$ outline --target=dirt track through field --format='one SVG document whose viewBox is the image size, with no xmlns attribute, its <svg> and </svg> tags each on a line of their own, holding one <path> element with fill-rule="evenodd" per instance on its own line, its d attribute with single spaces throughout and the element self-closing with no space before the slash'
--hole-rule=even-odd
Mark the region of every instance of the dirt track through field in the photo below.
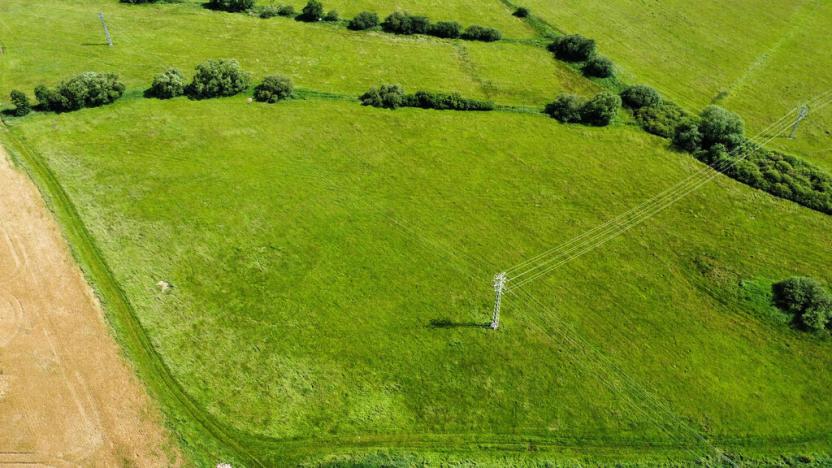
<svg viewBox="0 0 832 468">
<path fill-rule="evenodd" d="M 100 306 L 72 258 L 53 218 L 44 206 L 37 190 L 24 174 L 12 168 L 4 151 L 0 146 L 0 465 L 105 466 L 165 466 L 179 463 L 178 452 L 161 423 L 161 415 L 121 355 L 104 319 Z"/>
</svg>

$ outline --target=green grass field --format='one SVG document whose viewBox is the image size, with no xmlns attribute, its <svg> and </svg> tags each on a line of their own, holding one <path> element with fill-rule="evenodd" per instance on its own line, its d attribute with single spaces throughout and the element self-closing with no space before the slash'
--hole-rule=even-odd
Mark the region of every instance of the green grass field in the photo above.
<svg viewBox="0 0 832 468">
<path fill-rule="evenodd" d="M 614 60 L 623 79 L 629 82 L 649 84 L 679 104 L 697 112 L 709 103 L 719 103 L 741 114 L 752 131 L 760 131 L 770 123 L 772 115 L 780 115 L 832 87 L 832 56 L 829 52 L 828 30 L 832 20 L 832 4 L 823 0 L 785 1 L 746 0 L 733 2 L 701 2 L 690 0 L 679 0 L 649 3 L 637 0 L 613 0 L 602 2 L 579 2 L 563 0 L 527 0 L 522 3 L 547 22 L 567 33 L 578 33 L 596 39 L 600 52 Z M 801 139 L 791 140 L 780 138 L 771 145 L 800 156 L 828 170 L 832 170 L 832 110 L 827 109 L 813 114 L 801 127 Z"/>
<path fill-rule="evenodd" d="M 698 162 L 623 120 L 608 128 L 561 125 L 541 114 L 512 112 L 471 113 L 363 108 L 355 101 L 311 97 L 270 105 L 247 103 L 247 96 L 201 101 L 143 99 L 140 94 L 155 72 L 173 64 L 189 71 L 206 58 L 235 57 L 258 78 L 275 71 L 292 77 L 299 88 L 353 96 L 380 82 L 397 82 L 408 88 L 452 91 L 516 106 L 540 107 L 561 91 L 589 94 L 599 89 L 537 47 L 517 42 L 486 44 L 352 32 L 330 26 L 207 11 L 192 3 L 145 7 L 99 1 L 35 3 L 9 0 L 0 5 L 1 93 L 56 81 L 87 69 L 119 72 L 128 86 L 128 94 L 114 105 L 64 114 L 39 113 L 9 121 L 0 138 L 40 185 L 103 300 L 117 336 L 166 414 L 185 451 L 196 466 L 230 460 L 246 465 L 337 462 L 514 465 L 589 463 L 688 463 L 724 451 L 759 461 L 803 454 L 829 454 L 832 441 L 832 400 L 829 395 L 832 342 L 793 329 L 769 301 L 770 283 L 793 274 L 809 275 L 832 283 L 831 218 L 721 177 L 640 226 L 505 297 L 501 330 L 486 330 L 493 302 L 492 276 L 621 213 L 703 168 Z M 477 7 L 466 1 L 398 3 L 413 13 L 503 27 L 518 24 L 517 38 L 526 30 L 500 1 Z M 106 11 L 117 47 L 85 46 L 101 41 L 95 12 Z M 333 6 L 345 11 L 394 8 L 366 1 Z M 672 89 L 672 83 L 632 69 L 634 80 Z M 706 87 L 691 89 L 691 107 L 708 103 Z M 749 121 L 775 120 L 780 114 L 751 114 Z M 599 37 L 602 49 L 620 63 L 623 59 Z M 164 295 L 155 286 L 161 279 L 175 286 Z"/>
</svg>

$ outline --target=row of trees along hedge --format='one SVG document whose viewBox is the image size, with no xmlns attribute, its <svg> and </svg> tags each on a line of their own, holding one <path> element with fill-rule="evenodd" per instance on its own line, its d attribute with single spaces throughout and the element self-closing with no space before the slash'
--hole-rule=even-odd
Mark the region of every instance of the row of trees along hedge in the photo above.
<svg viewBox="0 0 832 468">
<path fill-rule="evenodd" d="M 606 126 L 614 119 L 621 104 L 621 97 L 607 92 L 603 92 L 588 100 L 575 95 L 565 94 L 559 96 L 545 107 L 545 113 L 563 123 L 581 123 L 598 126 Z"/>
<path fill-rule="evenodd" d="M 111 103 L 123 96 L 125 85 L 119 81 L 117 75 L 108 73 L 86 72 L 62 82 L 56 87 L 51 89 L 43 85 L 37 86 L 34 91 L 40 109 L 57 112 L 65 112 L 77 110 L 87 107 L 95 107 Z M 28 98 L 24 93 L 14 90 L 11 96 L 16 107 L 14 113 L 18 115 L 26 115 L 31 109 Z"/>
<path fill-rule="evenodd" d="M 549 45 L 548 49 L 555 54 L 557 59 L 569 62 L 578 63 L 583 62 L 582 71 L 586 76 L 604 78 L 610 77 L 614 75 L 614 63 L 609 59 L 597 54 L 595 41 L 580 35 L 568 35 L 559 37 Z"/>
<path fill-rule="evenodd" d="M 383 22 L 379 23 L 379 16 L 373 12 L 366 11 L 358 14 L 348 23 L 348 28 L 354 30 L 365 30 L 374 28 L 381 24 L 382 30 L 389 33 L 406 35 L 423 34 L 444 38 L 460 38 L 468 40 L 475 40 L 489 42 L 501 40 L 501 33 L 495 29 L 476 25 L 472 25 L 465 29 L 456 21 L 441 21 L 433 23 L 425 16 L 411 15 L 405 12 L 395 12 L 386 17 Z"/>
<path fill-rule="evenodd" d="M 435 93 L 424 91 L 418 91 L 413 94 L 405 94 L 404 89 L 398 85 L 387 84 L 376 88 L 372 88 L 358 98 L 363 105 L 384 108 L 395 109 L 399 107 L 418 107 L 427 109 L 473 111 L 489 111 L 494 109 L 494 102 L 463 98 L 459 93 Z"/>
<path fill-rule="evenodd" d="M 185 85 L 185 78 L 179 70 L 171 68 L 155 76 L 150 88 L 145 92 L 145 96 L 163 99 L 169 99 L 185 94 L 194 99 L 203 99 L 215 97 L 236 95 L 246 90 L 250 83 L 250 75 L 242 69 L 236 60 L 227 59 L 209 60 L 197 66 L 195 74 L 190 84 Z M 293 91 L 293 84 L 289 78 L 281 76 L 267 76 L 254 90 L 254 99 L 263 102 L 274 103 L 290 97 Z"/>
<path fill-rule="evenodd" d="M 692 116 L 672 102 L 665 102 L 655 90 L 646 86 L 639 85 L 626 88 L 621 94 L 623 104 L 632 110 L 637 121 L 646 131 L 673 140 L 674 146 L 693 154 L 696 158 L 731 177 L 753 187 L 822 212 L 832 214 L 832 176 L 813 165 L 792 156 L 769 150 L 751 142 L 743 135 L 744 125 L 740 117 L 718 106 L 707 106 L 699 116 Z"/>
<path fill-rule="evenodd" d="M 815 331 L 832 331 L 832 295 L 815 279 L 804 277 L 792 277 L 772 285 L 773 300 L 776 306 L 793 315 L 794 323 L 803 329 Z"/>
</svg>

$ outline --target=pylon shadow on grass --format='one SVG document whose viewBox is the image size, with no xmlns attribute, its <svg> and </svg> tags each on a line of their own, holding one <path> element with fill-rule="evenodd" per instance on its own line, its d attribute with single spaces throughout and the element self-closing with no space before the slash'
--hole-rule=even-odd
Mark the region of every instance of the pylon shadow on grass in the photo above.
<svg viewBox="0 0 832 468">
<path fill-rule="evenodd" d="M 437 329 L 444 328 L 488 328 L 490 325 L 490 323 L 473 322 L 456 322 L 449 319 L 444 318 L 440 319 L 433 319 L 428 323 L 429 328 Z"/>
</svg>

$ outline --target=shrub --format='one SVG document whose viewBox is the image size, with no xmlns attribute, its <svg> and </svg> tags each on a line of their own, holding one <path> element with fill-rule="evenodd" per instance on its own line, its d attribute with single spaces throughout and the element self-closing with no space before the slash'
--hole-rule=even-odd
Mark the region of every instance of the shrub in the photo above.
<svg viewBox="0 0 832 468">
<path fill-rule="evenodd" d="M 323 21 L 330 22 L 335 22 L 339 21 L 340 18 L 338 12 L 335 10 L 331 10 L 323 17 Z"/>
<path fill-rule="evenodd" d="M 563 123 L 576 123 L 581 121 L 581 108 L 585 105 L 586 100 L 578 96 L 569 94 L 564 94 L 559 96 L 551 103 L 547 104 L 544 112 L 554 118 Z"/>
<path fill-rule="evenodd" d="M 254 92 L 254 99 L 261 102 L 275 103 L 281 100 L 289 98 L 293 91 L 293 85 L 291 79 L 283 76 L 268 76 L 264 78 L 262 83 L 255 87 Z"/>
<path fill-rule="evenodd" d="M 529 17 L 530 13 L 529 9 L 524 7 L 518 7 L 513 13 L 514 17 L 524 18 Z"/>
<path fill-rule="evenodd" d="M 398 85 L 385 84 L 377 88 L 373 87 L 365 93 L 359 97 L 362 105 L 385 108 L 395 109 L 401 106 L 405 97 L 403 89 Z"/>
<path fill-rule="evenodd" d="M 29 100 L 25 93 L 18 90 L 12 90 L 10 94 L 10 98 L 11 102 L 15 107 L 13 114 L 19 117 L 25 116 L 31 112 L 31 105 Z"/>
<path fill-rule="evenodd" d="M 379 24 L 379 20 L 377 14 L 373 12 L 364 11 L 357 14 L 348 24 L 348 28 L 352 30 L 363 30 L 370 29 L 375 27 Z"/>
<path fill-rule="evenodd" d="M 253 8 L 255 3 L 254 0 L 209 0 L 207 6 L 211 9 L 232 12 L 236 12 L 245 11 Z"/>
<path fill-rule="evenodd" d="M 679 148 L 692 153 L 696 151 L 701 147 L 702 137 L 698 122 L 692 119 L 688 118 L 679 123 L 674 131 L 673 140 L 673 144 Z"/>
<path fill-rule="evenodd" d="M 430 23 L 427 17 L 421 16 L 412 16 L 406 13 L 400 12 L 394 12 L 386 18 L 382 24 L 382 29 L 386 32 L 405 35 L 416 34 L 425 34 L 429 31 Z"/>
<path fill-rule="evenodd" d="M 95 107 L 110 103 L 120 98 L 123 94 L 125 87 L 118 79 L 118 75 L 92 72 L 86 72 L 59 84 L 53 91 L 41 85 L 34 90 L 39 102 L 45 109 L 60 112 L 72 111 L 87 107 Z"/>
<path fill-rule="evenodd" d="M 593 56 L 582 66 L 582 71 L 585 76 L 593 77 L 606 78 L 612 76 L 614 73 L 614 66 L 612 61 L 606 57 L 598 56 Z"/>
<path fill-rule="evenodd" d="M 602 92 L 591 99 L 581 108 L 580 113 L 582 122 L 588 124 L 598 126 L 606 126 L 614 119 L 621 104 L 620 96 L 606 92 Z"/>
<path fill-rule="evenodd" d="M 249 86 L 250 78 L 249 74 L 243 71 L 236 60 L 228 59 L 220 59 L 218 60 L 209 60 L 197 66 L 195 74 L 191 83 L 186 91 L 193 99 L 202 99 L 223 96 L 232 96 L 244 91 Z"/>
<path fill-rule="evenodd" d="M 402 105 L 429 109 L 446 110 L 479 111 L 485 111 L 494 110 L 494 102 L 463 98 L 459 93 L 433 93 L 425 91 L 417 91 L 415 94 L 406 96 Z"/>
<path fill-rule="evenodd" d="M 185 79 L 181 72 L 175 68 L 169 68 L 166 71 L 155 76 L 152 82 L 150 89 L 147 90 L 146 95 L 150 97 L 155 97 L 161 99 L 170 99 L 184 94 L 185 84 Z"/>
<path fill-rule="evenodd" d="M 655 89 L 651 87 L 643 85 L 628 86 L 620 95 L 621 96 L 623 105 L 632 109 L 640 109 L 644 107 L 651 107 L 660 105 L 662 101 L 661 97 Z"/>
<path fill-rule="evenodd" d="M 121 3 L 136 4 L 157 3 L 167 3 L 172 1 L 174 0 L 120 0 Z"/>
<path fill-rule="evenodd" d="M 283 5 L 279 7 L 277 12 L 279 16 L 288 17 L 294 17 L 296 14 L 294 7 L 290 5 Z"/>
<path fill-rule="evenodd" d="M 474 25 L 467 27 L 461 36 L 463 39 L 490 42 L 499 41 L 501 38 L 501 33 L 496 29 Z"/>
<path fill-rule="evenodd" d="M 433 36 L 444 38 L 458 38 L 461 33 L 461 26 L 459 23 L 452 21 L 441 21 L 431 25 L 428 33 Z"/>
<path fill-rule="evenodd" d="M 687 116 L 686 112 L 676 104 L 667 102 L 652 106 L 643 106 L 634 112 L 636 120 L 643 129 L 649 133 L 667 138 L 673 138 L 677 127 Z"/>
<path fill-rule="evenodd" d="M 702 137 L 702 147 L 708 148 L 712 145 L 718 143 L 724 144 L 730 148 L 734 147 L 742 140 L 743 128 L 744 127 L 742 119 L 738 115 L 718 106 L 712 105 L 705 108 L 700 116 L 700 123 L 699 127 Z"/>
<path fill-rule="evenodd" d="M 772 288 L 774 303 L 780 308 L 795 315 L 796 319 L 805 327 L 815 330 L 822 330 L 828 326 L 832 317 L 832 296 L 823 288 L 819 282 L 811 278 L 803 277 L 792 277 L 774 284 Z"/>
<path fill-rule="evenodd" d="M 595 44 L 594 40 L 586 38 L 580 35 L 568 35 L 557 38 L 549 47 L 549 50 L 555 53 L 556 57 L 561 60 L 573 62 L 578 62 L 587 60 L 595 53 Z"/>
<path fill-rule="evenodd" d="M 320 21 L 324 15 L 324 11 L 323 6 L 321 2 L 317 0 L 309 0 L 302 10 L 300 15 L 296 18 L 301 21 L 312 22 Z"/>
<path fill-rule="evenodd" d="M 281 15 L 279 14 L 280 7 L 272 5 L 268 5 L 261 8 L 259 10 L 258 16 L 263 19 L 267 19 Z"/>
</svg>

